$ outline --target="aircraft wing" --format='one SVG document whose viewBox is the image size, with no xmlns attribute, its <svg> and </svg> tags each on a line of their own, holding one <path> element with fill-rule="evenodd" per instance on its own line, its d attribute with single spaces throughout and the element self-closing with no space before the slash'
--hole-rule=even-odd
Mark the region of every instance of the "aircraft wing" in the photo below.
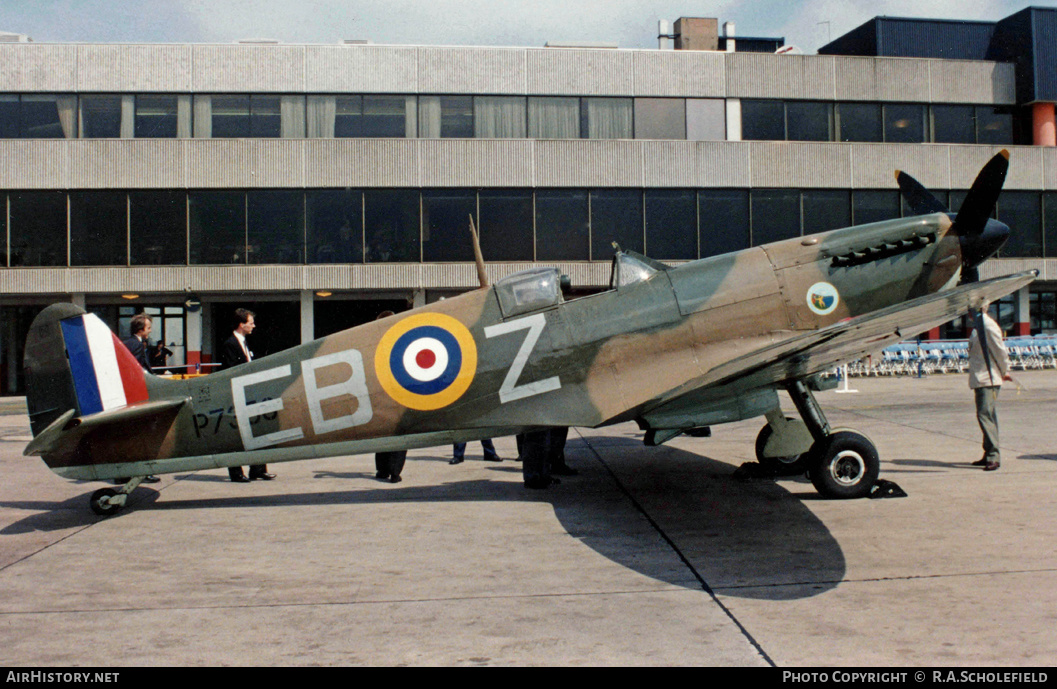
<svg viewBox="0 0 1057 689">
<path fill-rule="evenodd" d="M 961 286 L 922 297 L 843 321 L 821 329 L 797 335 L 716 366 L 655 407 L 653 412 L 705 388 L 729 388 L 735 395 L 761 386 L 780 384 L 832 369 L 836 366 L 878 352 L 890 345 L 917 335 L 963 314 L 982 300 L 992 301 L 1013 292 L 1030 283 L 1038 274 L 1032 271 Z"/>
</svg>

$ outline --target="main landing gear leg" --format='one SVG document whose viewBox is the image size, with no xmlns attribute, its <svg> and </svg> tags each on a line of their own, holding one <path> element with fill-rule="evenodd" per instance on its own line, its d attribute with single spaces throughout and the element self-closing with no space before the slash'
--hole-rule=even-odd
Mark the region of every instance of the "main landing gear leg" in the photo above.
<svg viewBox="0 0 1057 689">
<path fill-rule="evenodd" d="M 110 516 L 116 513 L 125 506 L 128 495 L 146 478 L 141 476 L 132 478 L 119 489 L 106 488 L 95 491 L 90 498 L 90 507 L 95 514 L 102 516 Z"/>
<path fill-rule="evenodd" d="M 802 380 L 790 384 L 787 389 L 800 415 L 815 440 L 809 453 L 808 472 L 814 486 L 823 497 L 845 499 L 867 497 L 878 479 L 880 465 L 876 448 L 870 440 L 860 433 L 845 429 L 832 429 L 812 392 Z"/>
</svg>

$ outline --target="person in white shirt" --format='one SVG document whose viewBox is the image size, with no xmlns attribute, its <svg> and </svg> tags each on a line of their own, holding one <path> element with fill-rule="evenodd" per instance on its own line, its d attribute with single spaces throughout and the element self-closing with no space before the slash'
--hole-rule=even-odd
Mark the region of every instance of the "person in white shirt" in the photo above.
<svg viewBox="0 0 1057 689">
<path fill-rule="evenodd" d="M 247 363 L 253 359 L 253 355 L 246 342 L 246 337 L 251 334 L 255 328 L 255 313 L 247 309 L 241 308 L 235 310 L 235 326 L 232 334 L 222 345 L 220 355 L 221 371 L 242 364 Z M 229 467 L 229 477 L 234 482 L 247 482 L 258 479 L 269 480 L 276 478 L 276 474 L 268 473 L 266 464 L 249 466 L 249 477 L 245 475 L 241 466 Z"/>
</svg>

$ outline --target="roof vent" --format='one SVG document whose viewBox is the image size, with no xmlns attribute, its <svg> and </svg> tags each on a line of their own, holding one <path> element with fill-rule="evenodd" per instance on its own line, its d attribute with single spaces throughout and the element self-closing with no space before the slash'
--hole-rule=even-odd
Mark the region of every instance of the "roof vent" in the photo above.
<svg viewBox="0 0 1057 689">
<path fill-rule="evenodd" d="M 260 38 L 250 38 L 248 39 L 240 39 L 234 42 L 238 44 L 259 45 L 277 45 L 281 43 L 278 39 Z"/>
<path fill-rule="evenodd" d="M 32 42 L 32 38 L 27 35 L 7 32 L 0 32 L 0 43 L 25 43 Z"/>
</svg>

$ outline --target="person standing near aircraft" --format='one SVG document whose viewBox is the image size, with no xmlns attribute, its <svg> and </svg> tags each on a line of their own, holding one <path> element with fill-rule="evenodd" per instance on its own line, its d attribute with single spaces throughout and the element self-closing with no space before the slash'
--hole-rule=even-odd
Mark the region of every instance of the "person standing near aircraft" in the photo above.
<svg viewBox="0 0 1057 689">
<path fill-rule="evenodd" d="M 481 443 L 484 453 L 483 461 L 496 462 L 501 462 L 502 460 L 498 455 L 494 446 L 492 439 L 481 439 Z M 455 443 L 453 447 L 453 458 L 448 463 L 452 465 L 462 463 L 464 459 L 467 443 Z"/>
<path fill-rule="evenodd" d="M 122 341 L 123 343 L 147 374 L 152 371 L 148 358 L 148 343 L 147 339 L 152 330 L 152 319 L 143 312 L 134 316 L 131 320 L 130 326 L 131 336 Z M 158 483 L 161 479 L 153 475 L 148 475 L 143 479 L 143 483 Z M 123 477 L 115 480 L 115 484 L 122 484 L 128 481 Z"/>
<path fill-rule="evenodd" d="M 402 481 L 401 474 L 403 468 L 406 460 L 407 450 L 398 450 L 400 451 L 377 452 L 375 456 L 376 473 L 375 477 L 380 480 L 387 481 L 394 484 Z M 386 310 L 378 314 L 375 320 L 379 320 L 396 315 L 392 310 Z"/>
<path fill-rule="evenodd" d="M 982 432 L 984 456 L 972 464 L 983 467 L 984 471 L 994 471 L 1000 467 L 999 431 L 996 406 L 998 394 L 1004 381 L 1012 381 L 1009 372 L 1010 364 L 1001 329 L 988 313 L 989 304 L 985 301 L 975 315 L 973 331 L 969 339 L 969 385 L 974 391 L 978 422 Z"/>
<path fill-rule="evenodd" d="M 152 319 L 144 313 L 133 316 L 130 326 L 131 335 L 122 342 L 146 372 L 152 371 L 148 358 L 147 339 L 152 330 Z"/>
<path fill-rule="evenodd" d="M 225 370 L 252 360 L 253 356 L 246 343 L 246 337 L 251 334 L 255 328 L 255 312 L 239 307 L 235 312 L 234 329 L 231 336 L 222 345 L 220 355 L 221 370 Z M 275 474 L 267 473 L 267 464 L 250 465 L 248 478 L 244 473 L 241 466 L 229 467 L 229 476 L 232 482 L 248 482 L 256 479 L 269 480 L 276 478 Z"/>
</svg>

